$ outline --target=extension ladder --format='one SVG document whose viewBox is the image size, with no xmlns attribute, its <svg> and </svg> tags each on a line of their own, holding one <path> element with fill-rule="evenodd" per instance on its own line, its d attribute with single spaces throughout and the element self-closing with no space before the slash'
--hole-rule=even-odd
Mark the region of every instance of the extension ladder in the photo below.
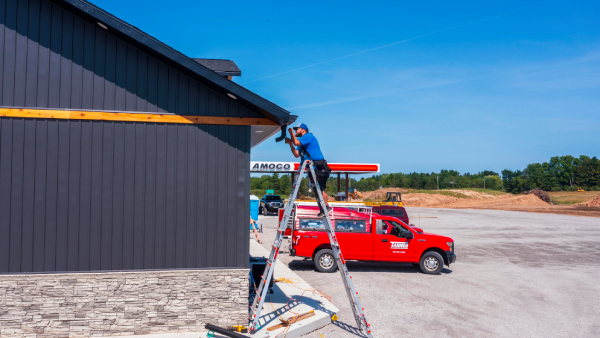
<svg viewBox="0 0 600 338">
<path fill-rule="evenodd" d="M 350 276 L 343 257 L 325 204 L 323 198 L 322 192 L 318 184 L 314 168 L 314 163 L 307 153 L 302 149 L 301 151 L 307 160 L 303 162 L 298 171 L 297 178 L 292 187 L 292 190 L 285 209 L 283 217 L 280 223 L 272 249 L 250 310 L 250 333 L 255 333 L 259 327 L 259 320 L 260 316 L 268 289 L 268 282 L 272 278 L 278 254 L 283 241 L 285 231 L 295 205 L 294 201 L 297 195 L 303 175 L 307 167 L 315 185 L 316 196 L 321 209 L 325 211 L 325 229 L 328 235 L 331 246 L 354 314 L 358 329 L 364 331 L 369 338 L 373 337 L 371 333 L 370 326 L 367 322 L 364 312 Z"/>
</svg>

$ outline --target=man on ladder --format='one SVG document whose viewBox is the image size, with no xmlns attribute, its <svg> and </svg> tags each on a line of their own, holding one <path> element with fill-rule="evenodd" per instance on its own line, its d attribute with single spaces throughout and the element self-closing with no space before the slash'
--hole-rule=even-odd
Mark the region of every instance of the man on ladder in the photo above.
<svg viewBox="0 0 600 338">
<path fill-rule="evenodd" d="M 296 127 L 287 129 L 291 138 L 286 138 L 285 142 L 289 144 L 292 152 L 296 158 L 301 157 L 301 165 L 305 162 L 306 158 L 301 151 L 301 147 L 305 150 L 313 161 L 315 168 L 315 173 L 317 178 L 317 182 L 322 192 L 323 197 L 328 213 L 331 213 L 331 208 L 328 203 L 328 197 L 325 191 L 327 181 L 330 175 L 331 171 L 321 151 L 318 141 L 314 135 L 308 131 L 308 127 L 303 123 Z M 318 203 L 321 212 L 317 217 L 321 218 L 325 216 L 325 212 L 321 207 L 320 203 Z M 316 186 L 311 175 L 308 176 L 312 186 Z"/>
<path fill-rule="evenodd" d="M 349 299 L 358 328 L 366 333 L 368 338 L 373 338 L 370 327 L 367 321 L 362 307 L 344 259 L 328 212 L 324 212 L 324 208 L 330 210 L 321 187 L 321 180 L 324 187 L 330 171 L 321 153 L 316 139 L 307 142 L 308 138 L 301 142 L 297 139 L 290 128 L 291 139 L 286 139 L 286 143 L 290 144 L 292 151 L 296 157 L 302 156 L 302 161 L 297 172 L 298 176 L 293 183 L 291 193 L 282 218 L 266 265 L 249 312 L 250 330 L 251 335 L 259 329 L 260 316 L 268 289 L 268 284 L 272 277 L 280 248 L 283 241 L 284 233 L 294 208 L 294 202 L 299 190 L 300 183 L 305 172 L 309 174 L 315 184 L 315 193 L 321 214 L 319 215 L 324 221 L 324 229 L 328 237 L 344 284 L 344 288 Z M 317 165 L 312 157 L 314 155 L 319 156 L 321 160 L 321 171 L 325 171 L 320 178 L 317 172 Z M 301 138 L 306 137 L 308 130 L 305 124 L 301 124 L 296 130 L 303 129 L 295 135 L 301 134 Z M 299 144 L 295 149 L 294 144 Z"/>
</svg>

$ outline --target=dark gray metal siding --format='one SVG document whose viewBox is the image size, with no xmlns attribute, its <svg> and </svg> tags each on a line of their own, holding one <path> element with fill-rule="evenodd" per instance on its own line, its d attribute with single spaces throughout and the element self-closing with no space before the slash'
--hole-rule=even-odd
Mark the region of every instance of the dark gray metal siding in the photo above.
<svg viewBox="0 0 600 338">
<path fill-rule="evenodd" d="M 116 111 L 165 112 L 184 115 L 253 117 L 263 117 L 166 64 L 113 36 L 93 22 L 88 22 L 45 0 L 0 0 L 0 54 L 2 58 L 0 65 L 0 106 L 28 107 Z"/>
<path fill-rule="evenodd" d="M 249 176 L 250 126 L 186 125 L 141 123 L 0 118 L 0 273 L 24 272 L 118 270 L 229 267 L 248 267 Z"/>
</svg>

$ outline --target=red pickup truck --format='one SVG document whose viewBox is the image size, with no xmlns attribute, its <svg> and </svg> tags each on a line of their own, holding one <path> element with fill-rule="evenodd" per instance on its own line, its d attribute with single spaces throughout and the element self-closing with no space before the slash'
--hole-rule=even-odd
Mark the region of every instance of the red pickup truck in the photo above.
<svg viewBox="0 0 600 338">
<path fill-rule="evenodd" d="M 455 262 L 454 242 L 451 238 L 433 234 L 425 233 L 420 229 L 407 225 L 397 218 L 374 213 L 368 214 L 345 208 L 334 208 L 331 217 L 333 226 L 343 255 L 346 260 L 410 263 L 420 267 L 421 271 L 427 274 L 439 274 L 445 266 Z M 322 272 L 332 272 L 336 270 L 337 266 L 324 225 L 324 220 L 316 217 L 319 211 L 317 207 L 307 206 L 298 206 L 295 213 L 294 224 L 291 235 L 290 255 L 311 258 L 315 265 L 316 269 Z"/>
</svg>

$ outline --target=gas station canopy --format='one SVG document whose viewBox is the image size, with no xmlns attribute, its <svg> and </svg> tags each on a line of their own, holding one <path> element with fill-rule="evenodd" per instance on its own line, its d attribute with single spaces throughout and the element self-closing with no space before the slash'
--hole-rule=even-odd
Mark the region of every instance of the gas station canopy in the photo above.
<svg viewBox="0 0 600 338">
<path fill-rule="evenodd" d="M 280 173 L 292 173 L 298 170 L 300 163 L 290 162 L 255 161 L 250 161 L 251 172 L 256 173 L 271 173 L 275 172 Z M 376 173 L 380 172 L 380 165 L 378 164 L 341 163 L 327 163 L 333 173 L 361 174 Z"/>
</svg>

